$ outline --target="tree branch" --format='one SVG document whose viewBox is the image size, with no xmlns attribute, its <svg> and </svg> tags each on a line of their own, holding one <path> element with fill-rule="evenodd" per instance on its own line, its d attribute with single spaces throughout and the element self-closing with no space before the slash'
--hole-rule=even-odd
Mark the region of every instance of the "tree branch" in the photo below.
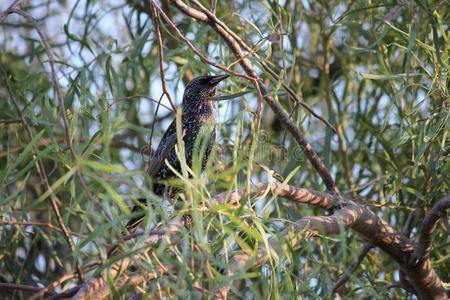
<svg viewBox="0 0 450 300">
<path fill-rule="evenodd" d="M 190 49 L 205 63 L 212 66 L 222 70 L 232 75 L 250 80 L 253 80 L 253 78 L 244 74 L 236 72 L 222 65 L 211 60 L 204 55 L 185 37 L 178 28 L 155 2 L 152 1 L 152 4 L 158 11 L 163 18 L 175 32 L 178 37 L 186 44 L 187 44 Z"/>
<path fill-rule="evenodd" d="M 313 217 L 304 217 L 282 231 L 279 235 L 282 239 L 289 242 L 292 247 L 296 247 L 301 240 L 316 236 L 319 232 L 326 235 L 338 234 L 342 228 L 351 228 L 361 235 L 370 244 L 379 248 L 388 254 L 396 261 L 411 283 L 420 299 L 447 299 L 446 292 L 442 282 L 433 269 L 428 258 L 422 260 L 420 264 L 412 264 L 410 259 L 414 250 L 414 245 L 412 241 L 406 238 L 367 208 L 348 200 L 342 209 L 337 210 L 333 216 Z M 251 196 L 257 197 L 262 195 L 278 193 L 277 195 L 296 202 L 306 203 L 324 208 L 331 204 L 323 205 L 329 201 L 320 197 L 316 198 L 310 196 L 319 193 L 314 191 L 288 186 L 278 190 L 274 185 L 271 189 L 257 192 L 256 188 L 252 189 Z M 241 268 L 247 265 L 254 255 L 241 251 L 233 257 L 232 264 Z M 259 265 L 270 259 L 265 247 L 261 245 L 256 256 L 256 260 L 251 266 Z M 228 198 L 230 202 L 236 204 L 246 196 L 244 188 L 231 194 Z M 224 299 L 230 286 L 226 285 L 215 294 L 217 298 Z M 269 243 L 272 248 L 280 247 L 279 239 L 271 238 Z M 435 206 L 435 211 L 449 206 L 446 200 Z M 427 218 L 430 225 L 438 219 L 435 214 L 430 214 L 435 217 Z M 227 198 L 223 193 L 213 198 L 222 201 Z M 260 184 L 259 187 L 267 187 L 267 185 Z M 316 200 L 308 201 L 309 197 Z M 289 193 L 282 192 L 287 189 Z M 231 269 L 228 274 L 232 275 Z M 426 233 L 431 231 L 425 229 Z"/>
<path fill-rule="evenodd" d="M 369 243 L 366 243 L 363 248 L 361 252 L 358 256 L 357 260 L 353 263 L 352 264 L 349 269 L 344 272 L 338 279 L 334 285 L 332 290 L 333 294 L 335 292 L 348 281 L 350 277 L 349 275 L 351 274 L 359 267 L 363 260 L 369 252 L 373 247 L 373 245 Z"/>
<path fill-rule="evenodd" d="M 45 34 L 41 29 L 37 20 L 23 10 L 17 8 L 21 1 L 15 1 L 4 13 L 5 16 L 12 13 L 16 13 L 24 18 L 31 24 L 38 34 L 41 40 L 42 45 L 47 56 L 50 67 L 51 81 L 57 96 L 59 103 L 60 108 L 60 112 L 63 122 L 63 126 L 66 146 L 69 148 L 70 153 L 74 160 L 77 160 L 77 156 L 73 146 L 71 142 L 69 124 L 66 109 L 65 110 L 64 96 L 57 78 L 55 64 L 55 60 L 49 43 Z M 76 173 L 83 188 L 86 192 L 91 201 L 95 203 L 97 202 L 87 185 L 79 169 Z M 0 18 L 0 25 L 3 20 L 3 14 Z M 78 264 L 76 268 L 81 268 Z"/>
<path fill-rule="evenodd" d="M 42 290 L 42 288 L 38 287 L 20 284 L 12 283 L 0 283 L 0 288 L 3 289 L 8 289 L 19 290 L 29 292 L 38 292 Z M 52 295 L 55 293 L 51 292 L 48 292 L 47 295 Z"/>
<path fill-rule="evenodd" d="M 144 3 L 144 7 L 152 13 L 150 14 L 154 28 L 157 44 L 157 45 L 159 60 L 160 75 L 162 86 L 164 93 L 167 97 L 174 112 L 176 112 L 176 108 L 173 101 L 165 80 L 164 61 L 164 53 L 162 40 L 161 33 L 158 23 L 157 18 L 157 14 L 156 9 L 152 6 L 153 7 L 148 7 L 148 3 L 146 0 Z"/>
<path fill-rule="evenodd" d="M 269 184 L 263 183 L 258 183 L 252 186 L 251 187 L 249 198 L 253 199 L 265 195 L 274 195 L 288 199 L 295 202 L 308 204 L 322 208 L 327 210 L 335 206 L 338 200 L 336 197 L 328 193 L 321 192 L 303 188 L 299 188 L 280 183 L 273 182 Z M 244 188 L 231 193 L 225 192 L 217 195 L 212 198 L 212 201 L 221 204 L 239 205 L 240 201 L 246 196 L 246 189 Z"/>
<path fill-rule="evenodd" d="M 185 14 L 197 20 L 208 24 L 217 32 L 228 45 L 233 53 L 239 61 L 242 67 L 248 76 L 252 78 L 251 82 L 259 88 L 266 102 L 271 108 L 280 121 L 284 124 L 294 137 L 294 138 L 304 151 L 306 156 L 321 177 L 328 191 L 340 195 L 339 191 L 331 174 L 325 165 L 309 143 L 304 135 L 294 122 L 275 99 L 270 95 L 267 87 L 262 82 L 249 59 L 247 58 L 237 40 L 232 37 L 237 35 L 235 34 L 230 34 L 231 30 L 224 24 L 220 25 L 213 20 L 215 19 L 210 19 L 207 14 L 190 7 L 180 0 L 171 0 L 172 4 Z"/>
<path fill-rule="evenodd" d="M 202 12 L 207 16 L 205 22 L 208 22 L 208 19 L 222 27 L 234 40 L 238 42 L 240 46 L 244 48 L 250 55 L 254 56 L 259 59 L 262 67 L 281 83 L 283 87 L 297 102 L 300 105 L 308 111 L 313 116 L 321 121 L 327 126 L 335 133 L 337 133 L 336 130 L 329 122 L 319 115 L 310 107 L 304 102 L 300 98 L 283 80 L 279 78 L 279 77 L 255 51 L 249 46 L 235 33 L 231 30 L 219 19 L 211 12 L 205 7 L 197 0 L 191 0 L 199 9 Z M 202 19 L 205 19 L 203 15 Z"/>
<path fill-rule="evenodd" d="M 416 247 L 412 259 L 417 263 L 419 260 L 428 259 L 431 251 L 432 245 L 433 235 L 439 220 L 446 217 L 446 212 L 450 207 L 450 196 L 447 196 L 438 201 L 427 214 L 423 221 Z"/>
<path fill-rule="evenodd" d="M 0 124 L 4 124 L 6 125 L 8 124 L 21 123 L 21 120 L 19 119 L 0 119 Z"/>
<path fill-rule="evenodd" d="M 52 206 L 53 212 L 54 212 L 60 228 L 65 238 L 70 250 L 75 253 L 75 246 L 67 228 L 63 221 L 61 213 L 57 203 L 58 202 L 49 183 L 48 178 L 43 161 L 38 155 L 38 152 L 34 144 L 32 148 L 34 154 L 37 158 L 37 163 L 36 163 L 39 175 L 46 188 L 50 193 L 50 202 Z M 14 106 L 19 116 L 24 127 L 29 140 L 31 141 L 33 138 L 33 134 L 31 128 L 26 119 L 19 106 L 14 94 L 13 94 L 7 78 L 5 73 L 4 75 L 4 81 L 8 91 L 9 95 Z M 83 275 L 80 263 L 78 259 L 76 259 L 76 268 L 78 275 L 79 281 L 82 282 L 83 280 Z"/>
</svg>

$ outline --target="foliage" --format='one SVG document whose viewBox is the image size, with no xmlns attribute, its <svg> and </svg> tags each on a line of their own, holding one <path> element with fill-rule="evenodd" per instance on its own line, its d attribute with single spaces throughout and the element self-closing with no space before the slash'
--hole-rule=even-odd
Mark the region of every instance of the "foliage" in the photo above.
<svg viewBox="0 0 450 300">
<path fill-rule="evenodd" d="M 149 271 L 161 264 L 177 271 L 140 286 L 150 294 L 179 298 L 209 296 L 228 280 L 220 271 L 234 252 L 240 249 L 252 252 L 289 224 L 303 216 L 324 214 L 316 208 L 295 204 L 276 197 L 262 197 L 256 200 L 247 199 L 240 208 L 210 203 L 211 195 L 276 179 L 300 187 L 324 190 L 324 185 L 295 142 L 268 107 L 264 107 L 260 132 L 255 133 L 254 120 L 258 102 L 257 93 L 249 81 L 233 76 L 218 88 L 217 110 L 218 140 L 206 171 L 191 178 L 182 175 L 180 181 L 188 190 L 174 207 L 150 194 L 145 174 L 151 130 L 154 125 L 151 147 L 155 148 L 166 127 L 175 116 L 165 96 L 155 116 L 162 92 L 154 28 L 148 16 L 125 3 L 85 1 L 43 1 L 21 7 L 40 22 L 55 54 L 57 78 L 63 89 L 65 106 L 63 111 L 50 75 L 49 59 L 35 30 L 20 16 L 10 15 L 1 26 L 0 59 L 0 281 L 46 286 L 63 275 L 74 272 L 77 260 L 83 267 L 99 261 L 103 267 L 85 270 L 87 277 L 97 274 L 126 255 L 134 261 L 135 272 Z M 397 230 L 402 231 L 412 210 L 412 236 L 416 234 L 427 210 L 450 190 L 449 132 L 450 126 L 450 51 L 450 11 L 446 1 L 417 0 L 412 2 L 366 1 L 288 1 L 217 1 L 217 17 L 254 47 L 261 58 L 251 58 L 269 85 L 271 94 L 289 111 L 333 174 L 340 190 L 348 198 L 367 205 Z M 352 232 L 333 237 L 322 237 L 304 241 L 295 250 L 287 244 L 264 265 L 235 269 L 232 297 L 292 299 L 300 294 L 305 298 L 329 297 L 337 277 L 355 260 L 363 246 L 363 240 Z M 121 249 L 110 258 L 106 253 L 125 231 L 124 225 L 131 216 L 129 208 L 138 197 L 146 197 L 153 205 L 147 211 L 146 230 L 150 231 L 158 221 L 164 222 L 191 209 L 195 226 L 177 235 L 177 243 L 163 241 L 149 254 L 141 250 L 146 247 L 143 237 L 121 244 Z M 363 294 L 379 298 L 401 298 L 408 292 L 392 285 L 400 280 L 395 262 L 379 250 L 373 249 L 347 283 L 345 296 L 350 298 Z M 184 85 L 195 75 L 221 72 L 203 62 L 166 26 L 162 26 L 166 80 L 173 98 L 180 104 Z M 240 70 L 227 44 L 207 27 L 191 20 L 163 1 L 165 9 L 180 29 L 202 53 L 219 63 Z M 444 281 L 449 281 L 450 255 L 446 230 L 439 230 L 435 238 L 432 255 L 435 269 Z M 281 82 L 285 82 L 308 104 L 336 128 L 336 134 L 298 105 L 283 89 Z M 75 243 L 75 251 L 70 249 L 60 229 L 50 199 L 54 196 L 62 214 L 62 219 Z M 52 191 L 45 187 L 39 174 L 38 159 L 42 159 Z M 75 156 L 69 148 L 62 118 L 64 112 L 68 118 L 70 140 Z M 14 101 L 31 128 L 32 138 L 28 137 Z M 262 61 L 276 70 L 277 78 L 263 69 Z M 29 294 L 20 292 L 8 296 L 22 298 Z M 124 288 L 113 292 L 122 297 Z M 112 290 L 116 279 L 109 278 Z M 66 288 L 77 282 L 68 281 Z"/>
</svg>

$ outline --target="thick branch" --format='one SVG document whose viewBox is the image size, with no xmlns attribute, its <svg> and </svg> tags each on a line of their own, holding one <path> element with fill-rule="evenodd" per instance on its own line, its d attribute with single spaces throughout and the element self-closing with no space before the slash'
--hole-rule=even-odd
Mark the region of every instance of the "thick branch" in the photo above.
<svg viewBox="0 0 450 300">
<path fill-rule="evenodd" d="M 351 228 L 357 232 L 372 245 L 379 248 L 388 254 L 396 261 L 411 283 L 420 299 L 447 299 L 446 292 L 442 282 L 433 269 L 427 257 L 419 264 L 411 264 L 411 257 L 414 250 L 414 245 L 411 240 L 407 239 L 366 207 L 349 201 L 332 216 L 314 217 L 306 217 L 299 220 L 281 232 L 280 237 L 286 241 L 293 247 L 297 246 L 301 240 L 316 236 L 320 233 L 326 235 L 338 234 L 342 228 Z M 275 184 L 269 185 L 270 189 L 266 190 L 267 185 L 259 184 L 252 189 L 251 196 L 257 197 L 267 193 L 276 194 L 290 200 L 315 205 L 326 209 L 328 200 L 313 191 L 289 186 L 280 185 L 279 190 Z M 242 251 L 233 257 L 232 264 L 243 268 L 253 256 Z M 262 246 L 259 250 L 254 265 L 260 265 L 269 259 L 266 248 Z M 235 204 L 245 197 L 245 189 L 230 194 L 228 200 Z M 217 292 L 216 297 L 222 299 L 226 296 L 229 286 L 225 286 Z M 269 242 L 272 247 L 280 247 L 279 239 L 272 238 Z M 437 211 L 447 206 L 447 199 L 440 204 L 435 206 Z M 436 215 L 432 214 L 427 219 L 430 224 L 437 222 Z M 220 202 L 224 201 L 225 194 L 220 194 L 213 198 Z M 258 186 L 265 190 L 257 190 Z M 311 201 L 307 199 L 316 199 Z"/>
<path fill-rule="evenodd" d="M 436 228 L 437 222 L 442 218 L 446 218 L 446 212 L 450 207 L 450 195 L 442 199 L 436 203 L 433 207 L 428 213 L 425 218 L 421 229 L 416 248 L 414 252 L 413 258 L 418 260 L 423 259 L 427 259 L 429 256 L 431 251 L 433 235 Z"/>
<path fill-rule="evenodd" d="M 289 199 L 289 200 L 301 203 L 310 204 L 327 210 L 335 206 L 338 200 L 334 196 L 327 193 L 302 188 L 298 188 L 285 184 L 273 182 L 269 184 L 263 183 L 258 183 L 252 186 L 249 197 L 254 198 L 269 194 Z M 212 198 L 212 201 L 221 204 L 225 203 L 233 205 L 238 205 L 242 198 L 246 196 L 246 190 L 244 188 L 231 193 L 225 192 L 217 195 Z"/>
<path fill-rule="evenodd" d="M 140 285 L 143 281 L 150 281 L 168 272 L 168 269 L 161 265 L 155 271 L 149 272 L 144 275 L 131 275 L 127 274 L 127 270 L 131 266 L 132 262 L 130 258 L 126 257 L 126 258 L 118 262 L 108 271 L 111 278 L 118 276 L 122 277 L 118 280 L 117 287 L 121 289 L 124 285 L 129 284 L 136 286 Z M 86 284 L 81 287 L 73 299 L 105 299 L 110 297 L 112 291 L 107 280 L 102 275 L 102 277 L 90 279 Z M 174 217 L 167 225 L 152 231 L 146 238 L 146 251 L 151 250 L 153 245 L 165 238 L 170 240 L 185 227 L 184 219 L 181 217 Z M 143 235 L 144 231 L 138 231 L 121 238 L 118 243 L 112 246 L 108 253 L 109 258 L 117 248 L 124 242 Z"/>
</svg>

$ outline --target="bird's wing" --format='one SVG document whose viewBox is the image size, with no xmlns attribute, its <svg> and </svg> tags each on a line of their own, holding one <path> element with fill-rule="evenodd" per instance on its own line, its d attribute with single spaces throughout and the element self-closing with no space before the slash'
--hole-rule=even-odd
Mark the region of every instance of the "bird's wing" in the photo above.
<svg viewBox="0 0 450 300">
<path fill-rule="evenodd" d="M 174 120 L 168 128 L 163 136 L 159 145 L 153 156 L 150 160 L 148 164 L 147 174 L 151 177 L 155 177 L 158 172 L 164 164 L 165 159 L 167 158 L 175 146 L 177 141 L 176 128 L 176 121 Z"/>
</svg>

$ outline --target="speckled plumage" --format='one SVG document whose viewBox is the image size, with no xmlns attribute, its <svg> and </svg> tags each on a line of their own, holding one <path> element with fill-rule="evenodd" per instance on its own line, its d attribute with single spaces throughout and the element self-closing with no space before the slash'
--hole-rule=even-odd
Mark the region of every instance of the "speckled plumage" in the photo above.
<svg viewBox="0 0 450 300">
<path fill-rule="evenodd" d="M 229 76 L 224 75 L 220 76 L 200 76 L 193 79 L 186 87 L 183 97 L 182 106 L 181 121 L 183 137 L 185 148 L 186 163 L 191 167 L 193 159 L 197 156 L 202 158 L 201 166 L 201 170 L 204 169 L 215 139 L 215 131 L 213 105 L 212 106 L 211 99 L 215 94 L 217 84 Z M 149 162 L 147 170 L 147 175 L 152 178 L 153 186 L 153 192 L 157 195 L 163 196 L 166 186 L 163 181 L 176 176 L 164 162 L 166 159 L 175 170 L 181 173 L 181 165 L 175 150 L 175 145 L 177 144 L 176 131 L 176 120 L 173 120 L 163 136 L 157 149 Z M 127 228 L 132 229 L 140 223 L 143 217 L 137 217 L 130 220 L 127 225 Z M 169 188 L 169 196 L 173 196 L 176 191 Z M 135 206 L 132 212 L 136 212 L 140 210 L 140 206 Z M 145 204 L 145 198 L 139 200 Z M 200 150 L 204 153 L 199 154 Z"/>
</svg>

